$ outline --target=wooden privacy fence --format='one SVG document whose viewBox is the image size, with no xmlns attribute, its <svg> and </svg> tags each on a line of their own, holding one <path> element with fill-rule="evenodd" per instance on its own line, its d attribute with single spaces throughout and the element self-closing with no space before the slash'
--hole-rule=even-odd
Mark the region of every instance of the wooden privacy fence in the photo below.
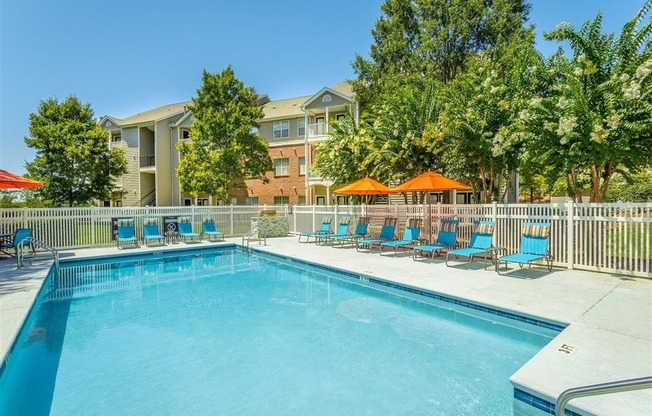
<svg viewBox="0 0 652 416">
<path fill-rule="evenodd" d="M 398 217 L 397 237 L 401 236 L 408 219 L 414 217 L 423 218 L 424 237 L 435 240 L 441 218 L 459 218 L 458 241 L 462 247 L 469 242 L 474 220 L 492 220 L 496 222 L 494 245 L 507 248 L 511 253 L 519 250 L 522 224 L 526 222 L 546 222 L 551 224 L 550 249 L 555 266 L 639 276 L 652 277 L 652 203 L 581 204 L 569 202 L 558 204 L 515 204 L 455 205 L 451 204 L 324 206 L 275 206 L 280 215 L 288 215 L 289 229 L 294 233 L 318 229 L 323 215 L 332 215 L 334 225 L 342 215 L 351 216 L 354 224 L 360 216 L 370 216 L 370 231 L 377 234 L 386 216 Z M 267 208 L 262 206 L 195 206 L 191 207 L 59 208 L 36 208 L 0 209 L 0 234 L 12 234 L 18 228 L 32 228 L 35 237 L 59 249 L 105 246 L 114 244 L 111 238 L 112 217 L 136 217 L 136 235 L 141 238 L 143 217 L 191 216 L 194 230 L 200 230 L 202 217 L 209 214 L 215 218 L 218 229 L 228 236 L 240 236 L 250 229 L 251 219 Z"/>
</svg>

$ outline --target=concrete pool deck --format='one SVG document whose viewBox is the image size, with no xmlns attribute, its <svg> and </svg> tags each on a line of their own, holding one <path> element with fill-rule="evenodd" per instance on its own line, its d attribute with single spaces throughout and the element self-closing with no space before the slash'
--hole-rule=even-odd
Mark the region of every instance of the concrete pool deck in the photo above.
<svg viewBox="0 0 652 416">
<path fill-rule="evenodd" d="M 652 375 L 652 280 L 633 278 L 573 270 L 555 270 L 551 273 L 537 267 L 528 280 L 526 271 L 512 269 L 511 273 L 498 275 L 490 268 L 484 271 L 482 260 L 475 261 L 469 271 L 463 263 L 455 263 L 455 267 L 446 267 L 442 258 L 414 261 L 404 252 L 397 255 L 360 252 L 349 246 L 343 249 L 298 243 L 296 237 L 267 239 L 267 246 L 251 245 L 254 249 L 336 267 L 486 306 L 569 326 L 533 358 L 514 374 L 511 379 L 515 387 L 554 403 L 558 395 L 567 388 Z M 17 271 L 14 259 L 0 260 L 0 358 L 4 359 L 31 307 L 52 262 L 48 257 L 39 255 L 25 268 Z M 649 416 L 652 412 L 652 390 L 634 391 L 572 400 L 568 408 L 590 415 L 634 415 Z M 121 250 L 112 247 L 61 252 L 61 260 L 142 253 L 160 248 Z M 222 245 L 204 242 L 199 244 L 175 244 L 161 248 L 167 250 L 198 248 Z M 239 239 L 227 239 L 227 243 L 241 243 Z M 573 347 L 573 353 L 561 352 L 569 348 L 563 346 Z"/>
</svg>

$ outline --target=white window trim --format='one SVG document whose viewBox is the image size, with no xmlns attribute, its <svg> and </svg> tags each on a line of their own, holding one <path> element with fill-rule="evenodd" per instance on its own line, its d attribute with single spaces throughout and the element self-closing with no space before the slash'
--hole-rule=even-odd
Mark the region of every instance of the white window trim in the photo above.
<svg viewBox="0 0 652 416">
<path fill-rule="evenodd" d="M 274 159 L 274 176 L 277 177 L 282 177 L 289 176 L 289 158 L 280 158 L 278 159 Z M 279 161 L 284 161 L 287 163 L 283 166 L 286 170 L 286 174 L 280 173 L 279 175 L 277 168 L 277 162 L 281 162 Z"/>
<path fill-rule="evenodd" d="M 306 174 L 307 169 L 306 168 L 306 160 L 305 156 L 301 157 L 298 157 L 298 171 L 300 176 L 305 176 Z M 303 159 L 303 164 L 301 164 L 301 159 Z M 302 166 L 303 168 L 303 173 L 302 170 Z"/>
<path fill-rule="evenodd" d="M 300 137 L 304 137 L 306 129 L 305 118 L 299 118 L 301 119 L 297 119 L 297 136 Z M 303 133 L 300 132 L 300 128 L 301 128 L 303 128 Z M 303 123 L 303 126 L 301 127 L 299 123 Z"/>
<path fill-rule="evenodd" d="M 272 137 L 275 139 L 280 139 L 289 138 L 290 136 L 290 120 L 279 120 L 281 121 L 277 121 L 273 122 L 273 128 Z M 279 125 L 282 123 L 287 123 L 287 129 L 283 128 L 278 128 L 277 130 L 277 125 Z M 280 132 L 280 134 L 277 138 L 276 134 L 276 130 Z M 284 136 L 282 132 L 287 131 L 287 136 Z"/>
</svg>

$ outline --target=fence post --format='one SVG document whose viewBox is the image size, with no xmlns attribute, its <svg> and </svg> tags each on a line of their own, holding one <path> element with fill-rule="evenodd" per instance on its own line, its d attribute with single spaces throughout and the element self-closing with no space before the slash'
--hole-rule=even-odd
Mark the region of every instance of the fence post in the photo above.
<svg viewBox="0 0 652 416">
<path fill-rule="evenodd" d="M 23 228 L 28 228 L 28 209 L 27 207 L 23 207 Z"/>
<path fill-rule="evenodd" d="M 292 210 L 293 222 L 293 233 L 296 234 L 297 232 L 297 219 L 298 211 L 297 213 L 298 205 L 295 205 Z"/>
<path fill-rule="evenodd" d="M 235 233 L 234 228 L 234 206 L 232 205 L 229 206 L 230 224 L 230 234 L 232 237 Z"/>
<path fill-rule="evenodd" d="M 312 205 L 312 230 L 316 230 L 317 229 L 316 224 L 316 205 Z"/>
<path fill-rule="evenodd" d="M 495 224 L 494 229 L 494 233 L 492 237 L 492 243 L 495 247 L 498 243 L 498 234 L 500 233 L 498 225 L 497 205 L 497 201 L 494 200 L 492 203 L 492 220 Z"/>
<path fill-rule="evenodd" d="M 95 231 L 95 206 L 91 205 L 90 210 L 91 233 L 91 246 L 95 246 L 96 244 Z"/>
<path fill-rule="evenodd" d="M 571 200 L 564 205 L 566 205 L 567 227 L 566 225 L 567 239 L 567 269 L 572 270 L 573 269 L 574 257 L 574 228 L 573 224 L 574 216 L 574 202 Z"/>
<path fill-rule="evenodd" d="M 336 229 L 337 225 L 338 223 L 339 225 L 339 218 L 338 220 L 339 212 L 339 205 L 337 204 L 335 204 L 334 215 L 334 224 L 337 224 L 334 226 L 334 230 Z"/>
</svg>

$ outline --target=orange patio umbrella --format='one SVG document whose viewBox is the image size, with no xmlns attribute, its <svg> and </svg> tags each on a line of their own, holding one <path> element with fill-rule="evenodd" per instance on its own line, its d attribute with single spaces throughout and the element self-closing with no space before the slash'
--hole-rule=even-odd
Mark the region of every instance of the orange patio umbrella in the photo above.
<svg viewBox="0 0 652 416">
<path fill-rule="evenodd" d="M 42 187 L 43 183 L 33 180 L 17 175 L 11 173 L 5 170 L 0 169 L 0 189 L 16 189 L 29 188 Z"/>
<path fill-rule="evenodd" d="M 471 190 L 472 188 L 464 184 L 430 171 L 428 171 L 394 188 L 393 191 L 398 192 L 432 192 L 458 190 Z M 431 241 L 432 233 L 432 227 L 430 215 L 430 200 L 428 196 L 427 200 L 428 204 L 428 222 L 428 240 Z"/>
<path fill-rule="evenodd" d="M 364 178 L 350 184 L 335 190 L 335 193 L 354 195 L 381 195 L 395 193 L 392 189 L 368 177 Z"/>
<path fill-rule="evenodd" d="M 336 190 L 335 193 L 353 195 L 358 195 L 365 196 L 365 203 L 368 203 L 368 196 L 373 195 L 385 195 L 395 193 L 392 189 L 368 177 L 359 180 Z"/>
<path fill-rule="evenodd" d="M 433 172 L 429 171 L 418 176 L 413 179 L 393 188 L 393 192 L 431 192 L 457 190 L 471 190 L 472 188 L 466 185 Z"/>
</svg>

